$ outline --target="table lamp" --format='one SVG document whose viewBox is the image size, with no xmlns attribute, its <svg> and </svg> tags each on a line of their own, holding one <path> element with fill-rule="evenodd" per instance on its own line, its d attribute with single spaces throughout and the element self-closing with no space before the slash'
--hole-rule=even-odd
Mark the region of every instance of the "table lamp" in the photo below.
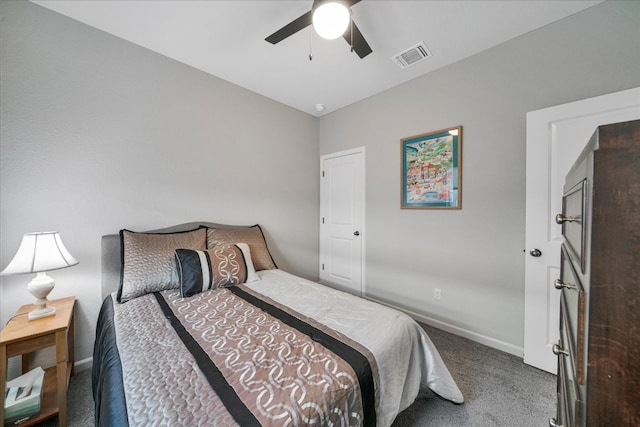
<svg viewBox="0 0 640 427">
<path fill-rule="evenodd" d="M 63 244 L 58 232 L 34 232 L 24 234 L 17 252 L 12 260 L 0 274 L 5 275 L 37 273 L 36 277 L 31 280 L 27 286 L 28 290 L 37 300 L 35 304 L 37 308 L 28 314 L 29 320 L 55 315 L 55 308 L 47 306 L 47 297 L 55 285 L 54 280 L 45 272 L 68 267 L 78 264 L 77 260 L 69 253 Z"/>
</svg>

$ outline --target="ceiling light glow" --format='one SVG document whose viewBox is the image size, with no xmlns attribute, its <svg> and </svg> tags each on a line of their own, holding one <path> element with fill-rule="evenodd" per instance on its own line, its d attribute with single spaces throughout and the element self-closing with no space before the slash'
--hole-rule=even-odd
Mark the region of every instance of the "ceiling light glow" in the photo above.
<svg viewBox="0 0 640 427">
<path fill-rule="evenodd" d="M 312 19 L 314 30 L 323 38 L 331 40 L 339 37 L 345 33 L 350 21 L 350 13 L 348 8 L 343 4 L 336 2 L 329 2 L 321 5 L 314 11 Z"/>
</svg>

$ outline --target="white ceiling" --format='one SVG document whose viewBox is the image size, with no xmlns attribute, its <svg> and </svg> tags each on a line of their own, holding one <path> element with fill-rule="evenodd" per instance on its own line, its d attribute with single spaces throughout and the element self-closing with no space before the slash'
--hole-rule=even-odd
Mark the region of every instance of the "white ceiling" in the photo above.
<svg viewBox="0 0 640 427">
<path fill-rule="evenodd" d="M 363 0 L 351 8 L 353 18 L 374 52 L 363 59 L 350 52 L 345 39 L 325 40 L 320 38 L 308 27 L 274 46 L 263 39 L 310 9 L 313 0 L 255 0 L 171 1 L 167 0 L 117 1 L 33 1 L 37 4 L 112 34 L 315 116 L 320 116 L 460 60 L 592 6 L 601 1 L 508 1 L 504 0 L 492 1 L 437 1 Z M 433 56 L 402 71 L 390 57 L 420 42 L 424 42 Z M 326 108 L 321 112 L 316 111 L 315 104 L 324 104 Z M 313 60 L 309 61 L 310 46 L 313 52 Z"/>
</svg>

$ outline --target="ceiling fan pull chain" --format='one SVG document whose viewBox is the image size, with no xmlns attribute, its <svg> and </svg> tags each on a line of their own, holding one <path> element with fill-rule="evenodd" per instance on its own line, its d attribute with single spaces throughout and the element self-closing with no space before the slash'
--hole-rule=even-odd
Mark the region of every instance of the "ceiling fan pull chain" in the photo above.
<svg viewBox="0 0 640 427">
<path fill-rule="evenodd" d="M 309 61 L 312 61 L 313 59 L 312 49 L 313 37 L 313 31 L 310 31 L 310 44 L 309 57 Z"/>
</svg>

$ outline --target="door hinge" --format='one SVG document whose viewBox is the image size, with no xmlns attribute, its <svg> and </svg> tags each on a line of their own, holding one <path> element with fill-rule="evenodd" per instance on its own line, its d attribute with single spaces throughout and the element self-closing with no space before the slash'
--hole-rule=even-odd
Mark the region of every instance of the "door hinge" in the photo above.
<svg viewBox="0 0 640 427">
<path fill-rule="evenodd" d="M 326 223 L 325 222 L 325 218 L 323 216 L 322 218 L 322 224 Z"/>
<path fill-rule="evenodd" d="M 322 173 L 322 177 L 325 177 L 325 173 L 323 169 Z"/>
<path fill-rule="evenodd" d="M 325 268 L 324 262 L 322 265 L 322 270 L 326 269 Z"/>
</svg>

